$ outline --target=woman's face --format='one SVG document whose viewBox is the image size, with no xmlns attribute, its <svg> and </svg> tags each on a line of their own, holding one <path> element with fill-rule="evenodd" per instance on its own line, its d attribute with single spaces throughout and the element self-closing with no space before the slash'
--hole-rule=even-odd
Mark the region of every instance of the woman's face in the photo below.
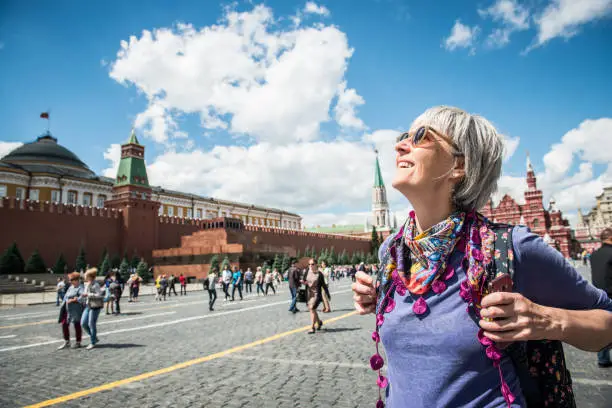
<svg viewBox="0 0 612 408">
<path fill-rule="evenodd" d="M 76 279 L 71 280 L 71 284 L 75 287 L 78 287 L 79 285 L 79 280 L 78 278 Z"/>
<path fill-rule="evenodd" d="M 418 137 L 419 142 L 413 142 L 414 138 L 418 133 L 419 125 L 408 132 L 409 136 L 396 144 L 396 172 L 392 183 L 393 187 L 409 198 L 414 193 L 441 192 L 450 196 L 454 182 L 453 169 L 457 158 L 453 155 L 451 146 L 444 136 L 440 136 L 429 130 L 422 131 L 422 136 Z"/>
</svg>

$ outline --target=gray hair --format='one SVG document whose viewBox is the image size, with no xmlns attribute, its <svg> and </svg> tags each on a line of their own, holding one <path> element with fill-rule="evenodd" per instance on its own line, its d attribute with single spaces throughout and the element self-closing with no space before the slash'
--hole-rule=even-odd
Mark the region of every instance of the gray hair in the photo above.
<svg viewBox="0 0 612 408">
<path fill-rule="evenodd" d="M 463 211 L 477 210 L 483 207 L 497 189 L 497 184 L 500 177 L 504 150 L 504 142 L 503 138 L 489 121 L 480 115 L 472 115 L 458 108 L 446 106 L 438 106 L 429 109 L 416 118 L 410 129 L 427 125 L 451 138 L 464 156 L 465 177 L 455 185 L 452 198 L 454 206 Z"/>
</svg>

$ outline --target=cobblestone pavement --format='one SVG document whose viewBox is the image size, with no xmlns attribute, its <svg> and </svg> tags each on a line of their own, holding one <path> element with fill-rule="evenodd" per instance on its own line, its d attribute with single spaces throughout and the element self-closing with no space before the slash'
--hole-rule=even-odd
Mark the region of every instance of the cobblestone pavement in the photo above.
<svg viewBox="0 0 612 408">
<path fill-rule="evenodd" d="M 55 351 L 62 341 L 57 320 L 57 309 L 48 305 L 0 311 L 0 407 L 12 407 L 28 405 L 109 384 L 109 389 L 83 393 L 80 397 L 62 402 L 58 406 L 151 407 L 373 407 L 376 397 L 375 378 L 367 363 L 373 349 L 370 338 L 374 318 L 353 315 L 349 280 L 332 285 L 332 313 L 321 315 L 326 319 L 339 318 L 325 324 L 322 331 L 314 335 L 307 334 L 309 315 L 303 311 L 295 315 L 288 312 L 288 296 L 286 286 L 275 296 L 247 296 L 244 301 L 225 302 L 220 298 L 213 313 L 207 310 L 207 296 L 200 292 L 156 303 L 150 298 L 136 304 L 124 303 L 121 317 L 101 315 L 99 322 L 100 346 L 90 352 L 84 349 Z M 598 369 L 595 355 L 567 347 L 566 352 L 574 379 L 579 407 L 603 408 L 612 406 L 612 370 Z"/>
</svg>

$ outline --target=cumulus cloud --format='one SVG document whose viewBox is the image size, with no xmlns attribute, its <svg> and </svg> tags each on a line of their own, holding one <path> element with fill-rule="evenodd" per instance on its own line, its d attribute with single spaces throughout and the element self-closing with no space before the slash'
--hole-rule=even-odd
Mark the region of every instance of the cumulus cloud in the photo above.
<svg viewBox="0 0 612 408">
<path fill-rule="evenodd" d="M 509 43 L 511 34 L 516 31 L 520 31 L 528 29 L 530 25 L 529 17 L 530 13 L 528 9 L 514 0 L 497 0 L 494 4 L 487 8 L 478 10 L 479 15 L 484 18 L 489 18 L 502 26 L 493 30 L 491 34 L 487 37 L 486 44 L 492 47 L 502 47 Z"/>
<path fill-rule="evenodd" d="M 481 29 L 477 26 L 472 27 L 462 24 L 458 18 L 451 30 L 451 34 L 444 41 L 444 46 L 447 50 L 452 51 L 458 48 L 466 48 L 470 49 L 470 54 L 475 53 L 474 43 Z"/>
<path fill-rule="evenodd" d="M 582 26 L 590 22 L 607 17 L 612 13 L 612 0 L 552 0 L 548 6 L 535 18 L 538 33 L 534 44 L 527 51 L 531 49 L 542 45 L 557 37 L 568 39 L 578 34 Z"/>
<path fill-rule="evenodd" d="M 8 142 L 0 141 L 0 158 L 2 158 L 13 150 L 24 144 L 20 142 Z"/>
<path fill-rule="evenodd" d="M 337 99 L 341 104 L 335 108 L 340 126 L 362 125 L 354 113 L 354 107 L 364 103 L 363 98 L 345 84 L 344 76 L 353 50 L 349 47 L 346 35 L 335 26 L 319 23 L 308 26 L 296 26 L 285 29 L 280 27 L 270 8 L 260 4 L 245 12 L 226 10 L 222 19 L 216 24 L 198 29 L 188 24 L 177 24 L 176 28 L 161 28 L 150 31 L 144 30 L 139 37 L 133 36 L 123 42 L 115 60 L 111 65 L 110 76 L 120 83 L 137 88 L 149 99 L 149 107 L 137 117 L 136 126 L 145 131 L 144 135 L 164 144 L 175 137 L 178 130 L 176 114 L 198 114 L 205 129 L 225 129 L 236 135 L 245 135 L 260 142 L 283 143 L 318 140 L 320 124 L 330 121 L 333 101 Z M 325 10 L 321 5 L 316 10 Z"/>
<path fill-rule="evenodd" d="M 102 171 L 102 175 L 106 177 L 114 178 L 117 176 L 117 172 L 119 164 L 121 157 L 121 144 L 111 144 L 105 151 L 103 154 L 104 159 L 110 162 L 108 167 Z"/>
<path fill-rule="evenodd" d="M 515 152 L 520 142 L 520 137 L 514 137 L 504 136 L 504 162 L 505 162 L 511 158 Z"/>
<path fill-rule="evenodd" d="M 306 3 L 303 11 L 307 14 L 315 14 L 325 16 L 329 16 L 330 14 L 329 10 L 324 6 L 320 5 L 318 5 L 314 2 L 310 1 Z"/>
</svg>

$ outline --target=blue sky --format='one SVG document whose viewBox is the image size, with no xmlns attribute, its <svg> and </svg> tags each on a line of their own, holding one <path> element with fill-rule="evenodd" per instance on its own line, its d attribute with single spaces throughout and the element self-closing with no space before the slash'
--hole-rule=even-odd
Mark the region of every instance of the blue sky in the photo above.
<svg viewBox="0 0 612 408">
<path fill-rule="evenodd" d="M 588 209 L 603 186 L 612 184 L 612 81 L 611 76 L 612 0 L 585 0 L 578 7 L 569 0 L 408 1 L 390 0 L 327 1 L 314 3 L 285 1 L 223 3 L 194 1 L 53 1 L 24 2 L 16 0 L 0 2 L 0 120 L 4 128 L 0 140 L 0 156 L 20 142 L 29 142 L 46 129 L 39 113 L 51 109 L 51 132 L 98 173 L 112 175 L 119 144 L 126 139 L 134 123 L 146 153 L 152 182 L 185 191 L 291 209 L 303 214 L 308 225 L 362 221 L 369 209 L 373 176 L 373 143 L 380 150 L 384 176 L 389 186 L 393 171 L 391 143 L 395 132 L 407 128 L 415 117 L 431 105 L 450 104 L 486 116 L 508 139 L 512 154 L 506 162 L 500 190 L 521 199 L 526 154 L 529 150 L 546 198 L 553 197 L 570 218 L 578 205 Z M 406 202 L 392 191 L 390 198 L 393 210 L 405 214 Z"/>
</svg>

